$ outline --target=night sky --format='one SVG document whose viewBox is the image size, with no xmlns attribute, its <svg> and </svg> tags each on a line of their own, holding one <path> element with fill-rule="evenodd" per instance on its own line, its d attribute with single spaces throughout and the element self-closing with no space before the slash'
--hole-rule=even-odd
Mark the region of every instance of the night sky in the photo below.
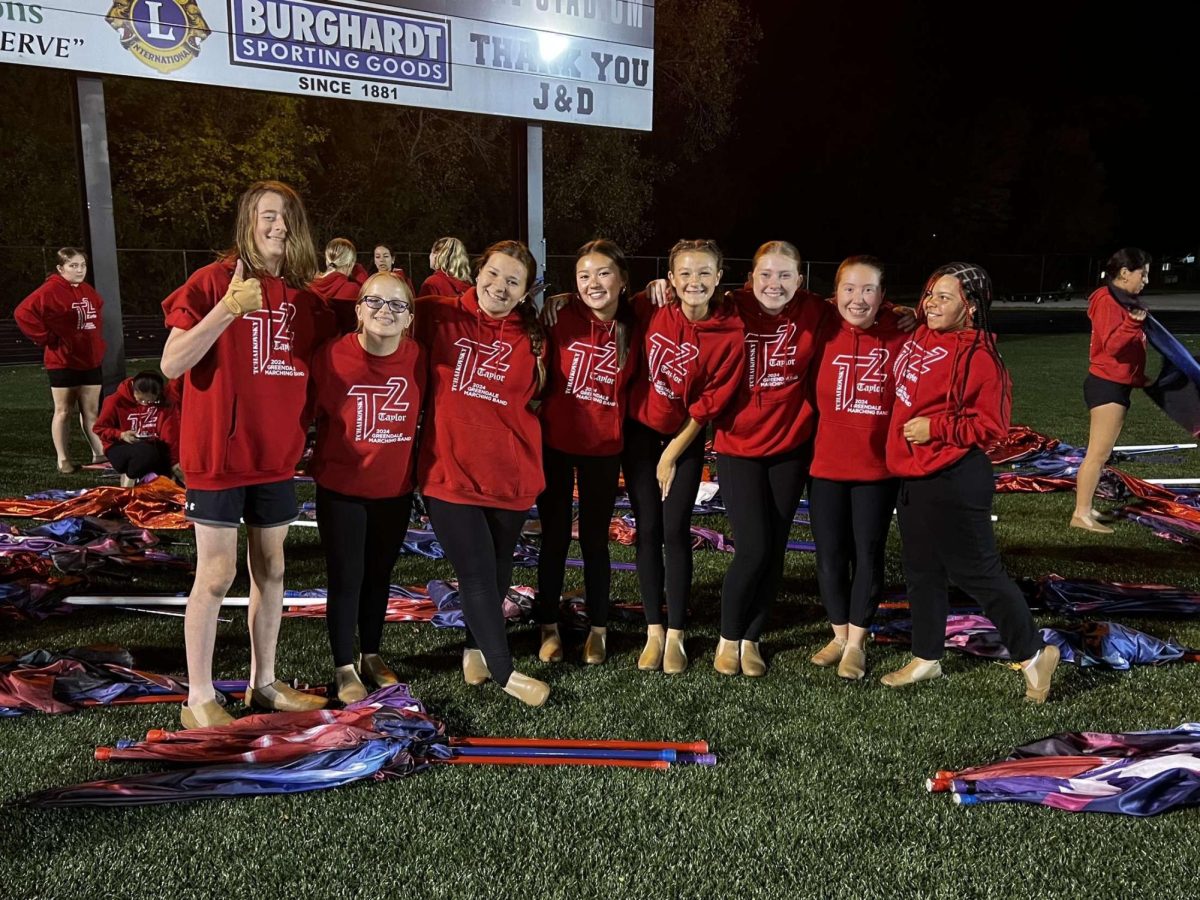
<svg viewBox="0 0 1200 900">
<path fill-rule="evenodd" d="M 1123 22 L 1098 13 L 1099 4 L 1054 1 L 1035 4 L 789 4 L 751 1 L 765 31 L 756 60 L 748 60 L 735 135 L 701 167 L 675 177 L 671 191 L 709 190 L 711 208 L 731 211 L 725 241 L 741 249 L 771 237 L 791 237 L 810 258 L 835 259 L 855 251 L 908 257 L 967 252 L 983 243 L 988 252 L 1106 252 L 1133 243 L 1160 254 L 1200 250 L 1200 184 L 1197 147 L 1197 13 L 1190 3 L 1170 11 L 1150 3 L 1127 7 Z M 695 230 L 681 204 L 678 214 L 658 212 L 659 243 Z M 1001 223 L 988 220 L 1000 207 L 1009 210 Z"/>
</svg>

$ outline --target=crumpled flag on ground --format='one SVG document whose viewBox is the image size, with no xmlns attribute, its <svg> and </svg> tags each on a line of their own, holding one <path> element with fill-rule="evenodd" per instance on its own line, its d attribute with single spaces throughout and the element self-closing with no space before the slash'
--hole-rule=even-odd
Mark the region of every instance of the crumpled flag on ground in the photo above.
<svg viewBox="0 0 1200 900">
<path fill-rule="evenodd" d="M 123 742 L 116 748 L 99 748 L 97 758 L 148 760 L 191 764 L 183 768 L 42 791 L 23 798 L 22 803 L 40 807 L 101 806 L 133 806 L 250 795 L 288 794 L 335 787 L 363 780 L 405 776 L 424 770 L 431 759 L 451 756 L 443 725 L 428 715 L 404 684 L 385 688 L 344 709 L 248 716 L 225 726 L 173 733 L 151 732 L 146 742 Z"/>
<path fill-rule="evenodd" d="M 387 610 L 385 622 L 429 622 L 439 628 L 465 628 L 465 619 L 456 582 L 437 579 L 429 582 L 425 587 L 390 585 Z M 532 620 L 534 589 L 523 585 L 515 585 L 510 588 L 503 605 L 505 619 L 516 622 L 527 622 Z M 287 598 L 327 598 L 327 588 L 284 591 L 284 617 L 303 618 L 324 618 L 328 612 L 325 603 L 288 608 Z"/>
<path fill-rule="evenodd" d="M 1200 593 L 1169 585 L 1116 583 L 1090 579 L 1066 579 L 1053 573 L 1036 579 L 1035 604 L 1056 613 L 1076 616 L 1102 614 L 1108 616 L 1130 616 L 1163 615 L 1194 616 L 1200 615 Z"/>
<path fill-rule="evenodd" d="M 931 792 L 953 792 L 955 804 L 964 805 L 999 802 L 1020 802 L 1042 805 L 1070 812 L 1098 812 L 1145 817 L 1184 807 L 1200 805 L 1200 723 L 1187 723 L 1173 729 L 1118 733 L 1067 732 L 1019 747 L 1005 760 L 988 765 L 939 772 L 925 783 Z"/>
<path fill-rule="evenodd" d="M 0 621 L 42 620 L 50 616 L 66 614 L 74 610 L 71 606 L 63 602 L 63 598 L 74 592 L 77 587 L 85 583 L 85 579 L 74 577 L 39 580 L 28 578 L 20 578 L 10 581 L 0 573 Z M 4 560 L 0 559 L 0 572 L 2 572 Z"/>
<path fill-rule="evenodd" d="M 168 477 L 160 477 L 150 483 L 127 488 L 105 486 L 86 489 L 76 492 L 46 492 L 51 496 L 34 494 L 22 499 L 0 500 L 0 516 L 54 520 L 70 517 L 87 516 L 123 517 L 138 527 L 168 530 L 191 528 L 184 515 L 185 494 L 183 489 Z"/>
<path fill-rule="evenodd" d="M 1182 660 L 1199 661 L 1200 654 L 1185 649 L 1172 640 L 1164 640 L 1113 622 L 1085 622 L 1070 627 L 1041 629 L 1043 640 L 1058 647 L 1063 661 L 1085 667 L 1100 667 L 1123 671 L 1134 665 L 1154 665 Z M 981 658 L 1007 660 L 1011 658 L 994 624 L 983 615 L 968 614 L 947 616 L 945 647 Z M 911 644 L 912 620 L 904 619 L 872 625 L 874 640 L 883 643 Z"/>
<path fill-rule="evenodd" d="M 89 706 L 144 702 L 183 702 L 187 695 L 186 682 L 169 676 L 135 669 L 132 655 L 123 648 L 101 645 L 75 648 L 63 651 L 35 650 L 18 657 L 8 656 L 0 657 L 0 716 L 15 716 L 30 712 L 65 713 Z M 218 690 L 237 693 L 245 690 L 245 681 L 237 682 L 217 682 Z"/>
</svg>

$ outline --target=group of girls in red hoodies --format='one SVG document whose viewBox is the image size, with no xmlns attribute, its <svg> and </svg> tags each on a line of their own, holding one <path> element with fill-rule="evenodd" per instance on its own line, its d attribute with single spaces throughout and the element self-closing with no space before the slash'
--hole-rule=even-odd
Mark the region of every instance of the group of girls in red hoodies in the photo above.
<svg viewBox="0 0 1200 900">
<path fill-rule="evenodd" d="M 102 334 L 103 299 L 85 279 L 88 266 L 86 254 L 73 246 L 58 250 L 56 271 L 16 307 L 13 316 L 19 328 L 30 341 L 44 348 L 43 361 L 50 383 L 54 408 L 51 433 L 59 473 L 70 474 L 76 471 L 70 452 L 70 421 L 77 416 L 90 447 L 93 463 L 105 462 L 104 447 L 93 431 L 99 409 L 105 344 Z"/>
<path fill-rule="evenodd" d="M 359 321 L 355 310 L 361 288 L 368 276 L 368 272 L 357 260 L 356 246 L 348 238 L 333 238 L 325 247 L 326 272 L 310 285 L 311 291 L 325 301 L 333 313 L 339 333 L 344 335 L 357 330 Z"/>
<path fill-rule="evenodd" d="M 470 264 L 466 250 L 462 242 L 454 237 L 446 236 L 435 241 L 430 251 L 429 262 L 432 273 L 421 285 L 418 296 L 460 296 L 470 287 L 471 271 Z"/>
<path fill-rule="evenodd" d="M 167 378 L 184 377 L 180 464 L 187 482 L 186 513 L 196 528 L 196 570 L 184 621 L 189 695 L 180 717 L 186 727 L 226 724 L 231 718 L 217 698 L 212 682 L 212 664 L 219 608 L 236 574 L 238 527 L 243 520 L 247 527 L 250 586 L 249 622 L 251 653 L 247 705 L 264 709 L 301 711 L 324 707 L 325 699 L 294 690 L 275 677 L 275 652 L 282 611 L 284 575 L 284 538 L 298 511 L 292 478 L 306 441 L 302 419 L 312 356 L 319 344 L 334 334 L 332 319 L 321 300 L 307 289 L 316 274 L 316 257 L 302 200 L 291 187 L 276 181 L 254 183 L 239 199 L 234 245 L 221 260 L 200 269 L 162 303 L 169 333 L 160 364 Z"/>
<path fill-rule="evenodd" d="M 1139 296 L 1149 283 L 1150 254 L 1137 248 L 1123 248 L 1111 257 L 1106 267 L 1106 282 L 1089 297 L 1088 313 L 1092 326 L 1089 354 L 1089 368 L 1084 385 L 1084 397 L 1089 410 L 1089 434 L 1085 458 L 1078 471 L 1076 481 L 1076 503 L 1069 525 L 1095 533 L 1111 533 L 1112 529 L 1100 521 L 1093 507 L 1094 496 L 1101 476 L 1123 427 L 1133 388 L 1146 386 L 1146 337 L 1142 329 L 1148 312 Z"/>
<path fill-rule="evenodd" d="M 1028 700 L 1044 702 L 1059 658 L 1058 648 L 1043 643 L 1021 591 L 1006 573 L 997 551 L 990 517 L 993 491 L 993 468 L 983 449 L 1008 433 L 1012 385 L 987 324 L 992 295 L 990 278 L 983 269 L 968 263 L 953 263 L 936 270 L 926 282 L 919 313 L 924 322 L 905 343 L 894 366 L 895 398 L 886 441 L 887 470 L 901 479 L 897 510 L 903 550 L 903 561 L 913 622 L 913 658 L 906 666 L 881 678 L 886 687 L 901 687 L 940 676 L 948 608 L 948 583 L 952 581 L 981 605 L 985 614 L 995 624 L 1012 660 L 1021 662 Z"/>
<path fill-rule="evenodd" d="M 106 399 L 93 429 L 104 445 L 105 454 L 116 472 L 120 473 L 122 486 L 130 487 L 150 473 L 171 474 L 182 480 L 183 474 L 179 464 L 179 407 L 169 397 L 164 379 L 157 372 L 143 371 L 121 382 L 117 389 Z"/>
</svg>

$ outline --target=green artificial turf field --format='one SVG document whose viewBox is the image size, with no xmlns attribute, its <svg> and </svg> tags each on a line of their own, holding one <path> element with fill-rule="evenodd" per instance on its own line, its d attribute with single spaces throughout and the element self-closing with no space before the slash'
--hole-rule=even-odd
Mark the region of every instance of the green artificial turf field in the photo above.
<svg viewBox="0 0 1200 900">
<path fill-rule="evenodd" d="M 642 632 L 632 624 L 610 629 L 610 659 L 604 666 L 544 665 L 536 660 L 536 628 L 511 629 L 517 666 L 553 685 L 547 706 L 528 710 L 492 685 L 468 689 L 459 670 L 460 633 L 419 625 L 387 625 L 384 652 L 450 734 L 708 740 L 720 757 L 718 767 L 651 771 L 445 767 L 405 779 L 302 795 L 145 808 L 43 811 L 0 807 L 0 897 L 514 897 L 588 897 L 1179 896 L 1191 893 L 1200 852 L 1200 818 L 1192 809 L 1147 820 L 1078 815 L 1016 804 L 960 809 L 922 785 L 935 770 L 992 762 L 1018 745 L 1059 731 L 1158 729 L 1200 719 L 1199 667 L 1186 663 L 1119 673 L 1062 667 L 1046 706 L 1024 704 L 1022 677 L 1000 664 L 949 654 L 945 679 L 893 693 L 877 680 L 907 657 L 897 648 L 871 647 L 867 680 L 849 684 L 807 662 L 828 637 L 809 554 L 789 553 L 785 589 L 763 643 L 772 668 L 765 679 L 725 678 L 712 671 L 720 584 L 729 556 L 698 552 L 688 650 L 693 666 L 680 677 L 639 673 L 634 666 Z M 1153 581 L 1200 589 L 1197 552 L 1123 523 L 1110 538 L 1067 529 L 1071 494 L 998 496 L 996 532 L 1011 574 Z M 177 724 L 177 707 L 147 705 L 0 720 L 0 798 L 139 769 L 93 761 L 93 747 Z M 1088 336 L 1006 336 L 1000 343 L 1014 377 L 1014 420 L 1077 445 L 1086 443 L 1086 414 L 1081 395 Z M 37 623 L 3 624 L 0 654 L 104 642 L 128 647 L 144 669 L 183 674 L 182 620 L 135 612 L 85 611 Z M 50 396 L 40 369 L 0 368 L 0 496 L 94 483 L 93 475 L 57 476 L 49 438 Z M 316 683 L 332 677 L 322 620 L 285 620 L 279 647 L 279 674 Z M 288 587 L 324 585 L 323 563 L 315 530 L 294 528 L 288 543 Z M 219 630 L 216 675 L 244 679 L 249 658 L 244 611 L 234 610 Z M 1142 396 L 1137 396 L 1121 443 L 1177 442 L 1184 435 Z M 1200 451 L 1185 451 L 1174 461 L 1123 466 L 1142 477 L 1200 476 Z M 451 575 L 445 564 L 404 556 L 393 580 L 409 585 Z M 1128 623 L 1200 647 L 1200 621 L 1156 619 Z M 615 573 L 614 599 L 637 600 L 635 576 Z M 186 577 L 169 576 L 137 587 L 187 590 Z M 894 529 L 887 581 L 901 583 Z M 162 533 L 177 552 L 190 552 L 191 535 Z M 535 572 L 517 568 L 514 580 L 532 584 Z M 568 571 L 568 589 L 581 586 L 577 569 Z M 247 593 L 244 573 L 231 593 Z"/>
</svg>

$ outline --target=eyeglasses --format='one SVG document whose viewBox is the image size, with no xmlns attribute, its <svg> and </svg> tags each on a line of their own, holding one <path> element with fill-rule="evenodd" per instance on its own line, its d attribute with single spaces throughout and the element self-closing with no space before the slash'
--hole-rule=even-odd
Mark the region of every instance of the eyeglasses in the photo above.
<svg viewBox="0 0 1200 900">
<path fill-rule="evenodd" d="M 385 300 L 383 297 L 369 295 L 361 298 L 360 302 L 364 304 L 369 308 L 373 310 L 379 310 L 386 304 L 389 310 L 394 313 L 411 312 L 411 305 L 408 301 L 396 299 L 392 300 Z"/>
</svg>

